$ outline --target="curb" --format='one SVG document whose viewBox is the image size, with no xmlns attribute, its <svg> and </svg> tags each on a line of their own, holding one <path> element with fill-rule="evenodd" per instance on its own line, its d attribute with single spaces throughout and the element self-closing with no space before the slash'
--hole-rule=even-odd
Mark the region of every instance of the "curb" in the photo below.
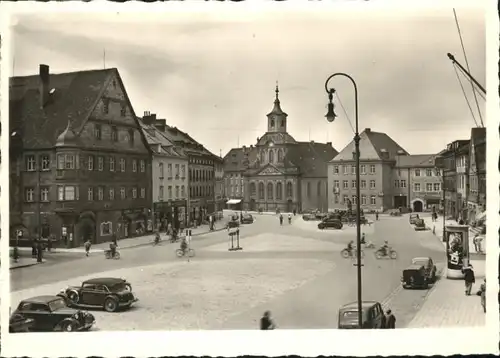
<svg viewBox="0 0 500 358">
<path fill-rule="evenodd" d="M 42 261 L 42 263 L 37 262 L 25 264 L 20 265 L 13 267 L 9 267 L 9 270 L 13 270 L 16 269 L 29 267 L 34 266 L 36 265 L 45 263 L 45 261 Z"/>
</svg>

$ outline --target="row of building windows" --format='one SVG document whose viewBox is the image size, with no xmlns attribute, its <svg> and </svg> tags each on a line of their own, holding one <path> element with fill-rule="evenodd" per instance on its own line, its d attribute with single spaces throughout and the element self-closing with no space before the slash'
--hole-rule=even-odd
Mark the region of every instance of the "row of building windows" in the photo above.
<svg viewBox="0 0 500 358">
<path fill-rule="evenodd" d="M 126 172 L 126 159 L 121 157 L 117 163 L 116 159 L 112 156 L 107 157 L 88 155 L 85 167 L 90 171 L 96 170 L 103 171 L 105 166 L 112 172 L 118 171 L 122 172 Z M 57 154 L 57 170 L 72 170 L 79 169 L 78 157 L 70 153 L 65 154 Z M 37 166 L 36 157 L 33 155 L 27 155 L 25 158 L 27 171 L 37 171 Z M 145 172 L 145 160 L 132 159 L 132 172 L 138 172 L 138 161 L 139 163 L 139 172 Z M 44 155 L 40 157 L 41 171 L 50 171 L 50 156 Z"/>
<path fill-rule="evenodd" d="M 157 198 L 161 201 L 165 199 L 170 200 L 180 199 L 184 199 L 186 195 L 185 189 L 185 185 L 179 186 L 180 185 L 175 186 L 175 192 L 173 191 L 174 189 L 171 185 L 167 187 L 167 197 L 165 197 L 165 188 L 162 184 L 159 187 L 159 198 Z"/>
<path fill-rule="evenodd" d="M 239 186 L 240 185 L 235 185 L 233 186 L 229 186 L 229 192 L 230 196 L 236 196 L 240 195 L 240 188 L 241 190 L 241 196 L 245 195 L 244 194 L 244 189 L 243 185 Z"/>
<path fill-rule="evenodd" d="M 175 167 L 175 179 L 179 179 L 179 177 L 185 179 L 186 165 L 175 164 L 174 169 Z M 172 171 L 173 167 L 171 163 L 167 163 L 167 178 L 169 179 L 173 177 L 173 173 Z M 165 177 L 164 168 L 164 163 L 159 163 L 160 179 L 162 179 Z"/>
<path fill-rule="evenodd" d="M 275 199 L 280 200 L 283 198 L 283 186 L 281 182 L 277 182 L 275 187 L 272 182 L 267 184 L 267 199 L 273 199 L 275 193 Z M 265 199 L 265 185 L 261 182 L 258 186 L 258 199 Z M 293 197 L 293 186 L 291 182 L 286 183 L 286 197 Z M 250 183 L 250 195 L 255 196 L 257 191 L 257 187 L 255 183 Z"/>
<path fill-rule="evenodd" d="M 370 189 L 375 189 L 376 187 L 376 181 L 374 180 L 369 180 Z M 367 181 L 365 180 L 361 180 L 360 183 L 360 188 L 362 189 L 366 189 Z M 349 181 L 347 180 L 343 180 L 343 189 L 349 189 Z M 340 182 L 339 180 L 334 180 L 333 183 L 333 188 L 339 188 Z M 356 180 L 351 180 L 351 188 L 356 188 Z"/>
<path fill-rule="evenodd" d="M 190 187 L 190 196 L 191 198 L 202 197 L 210 197 L 215 194 L 214 193 L 212 187 L 208 186 L 193 186 L 195 187 Z"/>
<path fill-rule="evenodd" d="M 102 133 L 103 133 L 101 124 L 95 124 L 94 126 L 94 130 L 93 132 L 95 139 L 100 140 L 104 139 L 103 138 Z M 118 132 L 118 127 L 114 126 L 111 126 L 110 136 L 110 140 L 113 142 L 117 142 L 120 140 Z M 129 143 L 130 146 L 133 146 L 135 142 L 135 133 L 134 129 L 129 129 L 127 132 L 127 139 Z"/>
<path fill-rule="evenodd" d="M 426 183 L 425 187 L 425 191 L 428 192 L 440 192 L 441 190 L 441 183 Z M 423 187 L 420 183 L 414 183 L 414 192 L 420 192 Z"/>
<path fill-rule="evenodd" d="M 201 158 L 191 157 L 189 159 L 189 163 L 191 164 L 208 165 L 214 166 L 214 162 L 211 160 Z"/>
<path fill-rule="evenodd" d="M 189 169 L 189 180 L 192 181 L 202 181 L 204 182 L 213 180 L 214 176 L 214 175 L 213 171 L 201 169 Z"/>
<path fill-rule="evenodd" d="M 395 180 L 394 185 L 397 188 L 406 188 L 407 184 L 406 186 L 406 180 Z"/>
<path fill-rule="evenodd" d="M 356 165 L 352 164 L 354 165 L 341 165 L 343 166 L 335 165 L 333 167 L 333 174 L 335 175 L 339 175 L 340 173 L 340 167 L 342 167 L 343 173 L 345 175 L 352 174 L 356 174 Z M 375 174 L 376 172 L 376 167 L 374 164 L 370 164 L 372 165 L 369 165 L 369 173 L 371 174 Z M 366 165 L 360 165 L 360 174 L 366 174 Z"/>
<path fill-rule="evenodd" d="M 368 199 L 370 205 L 376 205 L 376 195 L 372 195 L 368 196 L 363 194 L 362 196 L 361 194 L 361 201 L 360 205 L 368 205 Z M 343 205 L 347 205 L 349 199 L 349 195 L 343 195 Z M 352 196 L 352 200 L 351 201 L 353 205 L 357 205 L 357 196 Z M 334 203 L 337 204 L 339 203 L 339 198 L 338 196 L 334 196 Z"/>
<path fill-rule="evenodd" d="M 427 168 L 425 171 L 422 169 L 414 169 L 414 176 L 418 177 L 423 176 L 431 177 L 434 176 L 441 176 L 441 171 L 438 169 Z M 425 172 L 425 176 L 424 174 Z"/>
<path fill-rule="evenodd" d="M 98 187 L 87 187 L 87 200 L 89 201 L 116 200 L 115 187 L 96 186 Z M 57 201 L 72 201 L 79 200 L 79 187 L 72 185 L 57 185 Z M 146 196 L 146 189 L 142 188 L 132 187 L 133 188 L 119 187 L 119 199 L 128 199 L 126 198 L 136 199 L 139 197 L 143 200 Z M 36 202 L 35 195 L 36 192 L 34 187 L 25 187 L 25 202 Z M 39 200 L 42 202 L 50 202 L 50 187 L 40 187 L 40 196 Z"/>
</svg>

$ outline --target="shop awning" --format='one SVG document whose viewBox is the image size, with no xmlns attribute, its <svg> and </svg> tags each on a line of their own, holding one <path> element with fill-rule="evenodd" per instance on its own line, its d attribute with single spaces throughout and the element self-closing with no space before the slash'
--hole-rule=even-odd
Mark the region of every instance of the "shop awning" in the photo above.
<svg viewBox="0 0 500 358">
<path fill-rule="evenodd" d="M 233 204 L 239 204 L 241 201 L 241 199 L 231 199 L 227 201 L 226 204 L 230 205 Z"/>
</svg>

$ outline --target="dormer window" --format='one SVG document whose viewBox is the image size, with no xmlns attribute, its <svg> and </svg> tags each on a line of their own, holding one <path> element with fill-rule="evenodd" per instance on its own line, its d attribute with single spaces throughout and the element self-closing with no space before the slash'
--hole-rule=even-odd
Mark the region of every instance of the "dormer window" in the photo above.
<svg viewBox="0 0 500 358">
<path fill-rule="evenodd" d="M 101 139 L 101 135 L 102 131 L 101 130 L 101 126 L 100 124 L 96 124 L 94 128 L 94 134 L 95 138 L 99 140 Z"/>
<path fill-rule="evenodd" d="M 125 117 L 126 115 L 126 106 L 125 104 L 121 104 L 121 117 Z"/>
<path fill-rule="evenodd" d="M 113 142 L 117 142 L 118 140 L 118 130 L 116 126 L 114 126 L 113 125 L 111 134 L 112 140 Z"/>
</svg>

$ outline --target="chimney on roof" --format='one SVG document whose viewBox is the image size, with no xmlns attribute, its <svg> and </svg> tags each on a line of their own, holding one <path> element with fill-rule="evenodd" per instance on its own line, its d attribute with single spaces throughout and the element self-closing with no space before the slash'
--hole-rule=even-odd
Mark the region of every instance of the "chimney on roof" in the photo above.
<svg viewBox="0 0 500 358">
<path fill-rule="evenodd" d="M 326 144 L 330 146 L 332 146 L 332 142 L 327 142 Z"/>
<path fill-rule="evenodd" d="M 365 132 L 368 133 L 370 133 L 371 132 L 371 128 L 365 128 Z"/>
<path fill-rule="evenodd" d="M 156 114 L 151 114 L 151 112 L 147 111 L 145 113 L 144 111 L 144 116 L 142 119 L 144 123 L 144 124 L 148 125 L 152 125 L 155 123 L 156 119 Z"/>
<path fill-rule="evenodd" d="M 49 66 L 44 64 L 40 64 L 39 69 L 39 78 L 40 82 L 39 86 L 40 102 L 40 107 L 43 108 L 47 104 L 49 97 L 50 76 L 49 73 Z"/>
<path fill-rule="evenodd" d="M 387 150 L 383 148 L 383 149 L 380 150 L 381 154 L 381 158 L 384 159 L 389 159 L 389 154 Z"/>
</svg>

